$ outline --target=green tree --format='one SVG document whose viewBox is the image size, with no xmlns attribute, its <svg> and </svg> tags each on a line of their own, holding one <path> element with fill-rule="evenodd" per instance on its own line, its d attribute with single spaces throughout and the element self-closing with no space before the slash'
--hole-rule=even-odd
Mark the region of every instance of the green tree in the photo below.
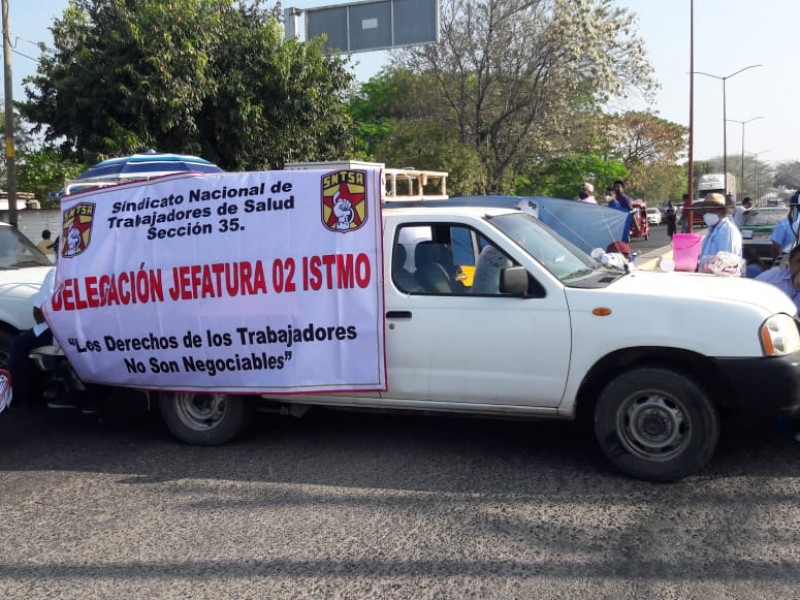
<svg viewBox="0 0 800 600">
<path fill-rule="evenodd" d="M 418 169 L 448 171 L 447 190 L 449 195 L 470 195 L 481 191 L 485 186 L 484 172 L 478 155 L 473 149 L 459 142 L 455 132 L 437 123 L 428 122 L 400 121 L 390 121 L 389 130 L 375 150 L 375 156 L 377 160 L 393 167 L 412 167 Z"/>
<path fill-rule="evenodd" d="M 622 95 L 631 87 L 639 87 L 647 94 L 651 88 L 651 69 L 646 59 L 642 40 L 635 33 L 634 17 L 624 9 L 615 8 L 609 0 L 443 0 L 441 9 L 442 19 L 441 43 L 406 49 L 397 54 L 392 67 L 407 69 L 424 77 L 429 86 L 414 91 L 416 103 L 437 121 L 457 130 L 460 140 L 477 151 L 488 173 L 488 189 L 497 192 L 513 184 L 513 176 L 536 157 L 541 158 L 550 153 L 553 140 L 570 133 L 577 113 L 585 110 L 587 104 L 602 104 L 611 97 Z"/>
<path fill-rule="evenodd" d="M 53 26 L 54 50 L 43 54 L 36 75 L 26 80 L 26 102 L 21 105 L 22 113 L 44 133 L 45 139 L 90 160 L 149 149 L 200 154 L 228 169 L 280 167 L 284 161 L 343 156 L 349 148 L 351 124 L 343 99 L 353 79 L 343 58 L 324 56 L 321 39 L 308 44 L 283 40 L 280 24 L 260 0 L 250 3 L 221 0 L 73 0 Z"/>
<path fill-rule="evenodd" d="M 787 161 L 777 164 L 773 182 L 776 187 L 783 187 L 791 189 L 800 189 L 800 161 Z"/>
<path fill-rule="evenodd" d="M 638 111 L 631 111 L 622 114 L 612 115 L 607 118 L 607 138 L 612 144 L 612 153 L 620 158 L 629 172 L 626 182 L 629 194 L 651 201 L 660 202 L 681 197 L 686 188 L 685 169 L 678 164 L 686 152 L 688 129 L 682 125 L 665 120 L 650 112 Z"/>
<path fill-rule="evenodd" d="M 390 132 L 392 119 L 401 119 L 411 116 L 403 107 L 413 95 L 409 93 L 409 83 L 413 84 L 414 76 L 408 72 L 400 70 L 392 72 L 384 72 L 362 84 L 349 100 L 348 108 L 355 127 L 355 143 L 359 156 L 363 158 L 374 158 L 377 147 Z"/>
<path fill-rule="evenodd" d="M 661 162 L 649 165 L 635 165 L 626 179 L 628 186 L 625 190 L 635 197 L 644 199 L 652 206 L 665 205 L 668 200 L 680 200 L 687 189 L 686 167 L 674 163 Z"/>
<path fill-rule="evenodd" d="M 18 160 L 21 153 L 32 147 L 33 143 L 33 138 L 29 131 L 29 126 L 16 108 L 14 109 L 14 130 L 13 134 L 14 146 Z M 0 189 L 7 190 L 7 150 L 4 144 L 0 152 Z M 0 103 L 0 126 L 4 139 L 6 132 L 6 122 L 5 107 L 3 103 Z"/>
<path fill-rule="evenodd" d="M 202 111 L 202 138 L 207 157 L 230 169 L 246 169 L 279 168 L 289 161 L 329 160 L 350 158 L 352 146 L 352 120 L 347 112 L 346 96 L 355 80 L 346 59 L 324 53 L 324 39 L 317 38 L 307 43 L 283 39 L 283 29 L 271 14 L 261 9 L 257 1 L 252 7 L 240 6 L 238 10 L 225 12 L 219 44 L 214 50 L 209 70 L 216 84 L 214 91 L 207 99 Z"/>
<path fill-rule="evenodd" d="M 604 193 L 605 187 L 610 186 L 614 180 L 627 178 L 628 171 L 621 161 L 608 158 L 598 153 L 571 153 L 562 156 L 549 159 L 540 166 L 531 169 L 517 178 L 514 192 L 525 195 L 537 195 L 572 199 L 576 199 L 581 184 L 585 182 L 592 183 L 595 187 L 595 195 L 601 197 Z"/>
<path fill-rule="evenodd" d="M 33 192 L 44 208 L 58 208 L 58 202 L 50 199 L 49 193 L 57 191 L 62 188 L 66 180 L 76 177 L 87 167 L 73 156 L 65 156 L 54 150 L 37 150 L 39 151 L 22 152 L 18 155 L 19 163 L 17 185 L 19 190 Z"/>
</svg>

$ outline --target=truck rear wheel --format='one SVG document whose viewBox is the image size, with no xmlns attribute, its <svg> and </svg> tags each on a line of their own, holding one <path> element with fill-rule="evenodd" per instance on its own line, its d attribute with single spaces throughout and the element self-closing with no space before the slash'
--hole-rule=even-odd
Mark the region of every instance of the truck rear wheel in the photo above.
<svg viewBox="0 0 800 600">
<path fill-rule="evenodd" d="M 226 443 L 244 431 L 251 421 L 254 410 L 253 398 L 213 393 L 209 394 L 197 394 L 190 392 L 167 393 L 163 392 L 159 394 L 159 408 L 166 425 L 173 435 L 183 442 L 192 445 L 217 446 Z"/>
<path fill-rule="evenodd" d="M 704 391 L 696 382 L 680 373 L 664 368 L 647 367 L 635 369 L 617 377 L 602 391 L 595 410 L 595 430 L 598 441 L 607 458 L 621 471 L 636 478 L 655 481 L 677 481 L 697 472 L 708 463 L 716 447 L 719 436 L 719 419 L 715 408 Z"/>
</svg>

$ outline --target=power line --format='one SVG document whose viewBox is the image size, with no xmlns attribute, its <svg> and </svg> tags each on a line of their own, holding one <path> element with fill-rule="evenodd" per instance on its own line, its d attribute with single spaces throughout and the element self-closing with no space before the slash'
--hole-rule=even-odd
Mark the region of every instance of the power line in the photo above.
<svg viewBox="0 0 800 600">
<path fill-rule="evenodd" d="M 41 61 L 39 60 L 41 59 L 30 56 L 19 51 L 14 49 L 12 49 L 12 53 L 28 59 L 38 63 Z"/>
</svg>

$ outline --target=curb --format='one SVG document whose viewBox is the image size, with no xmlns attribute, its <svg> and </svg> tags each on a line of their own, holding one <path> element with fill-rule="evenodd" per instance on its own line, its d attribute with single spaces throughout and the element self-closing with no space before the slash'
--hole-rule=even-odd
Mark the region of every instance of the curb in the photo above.
<svg viewBox="0 0 800 600">
<path fill-rule="evenodd" d="M 636 268 L 640 270 L 657 270 L 662 258 L 672 258 L 672 246 L 670 243 L 669 245 L 656 249 L 650 251 L 638 257 L 635 262 Z"/>
</svg>

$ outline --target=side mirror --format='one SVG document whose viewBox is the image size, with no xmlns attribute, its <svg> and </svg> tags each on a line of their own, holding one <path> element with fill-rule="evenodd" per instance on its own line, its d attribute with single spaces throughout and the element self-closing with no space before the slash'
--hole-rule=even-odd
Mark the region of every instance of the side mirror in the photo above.
<svg viewBox="0 0 800 600">
<path fill-rule="evenodd" d="M 518 296 L 526 294 L 528 290 L 528 274 L 525 268 L 521 266 L 513 266 L 502 269 L 500 276 L 500 293 Z"/>
</svg>

